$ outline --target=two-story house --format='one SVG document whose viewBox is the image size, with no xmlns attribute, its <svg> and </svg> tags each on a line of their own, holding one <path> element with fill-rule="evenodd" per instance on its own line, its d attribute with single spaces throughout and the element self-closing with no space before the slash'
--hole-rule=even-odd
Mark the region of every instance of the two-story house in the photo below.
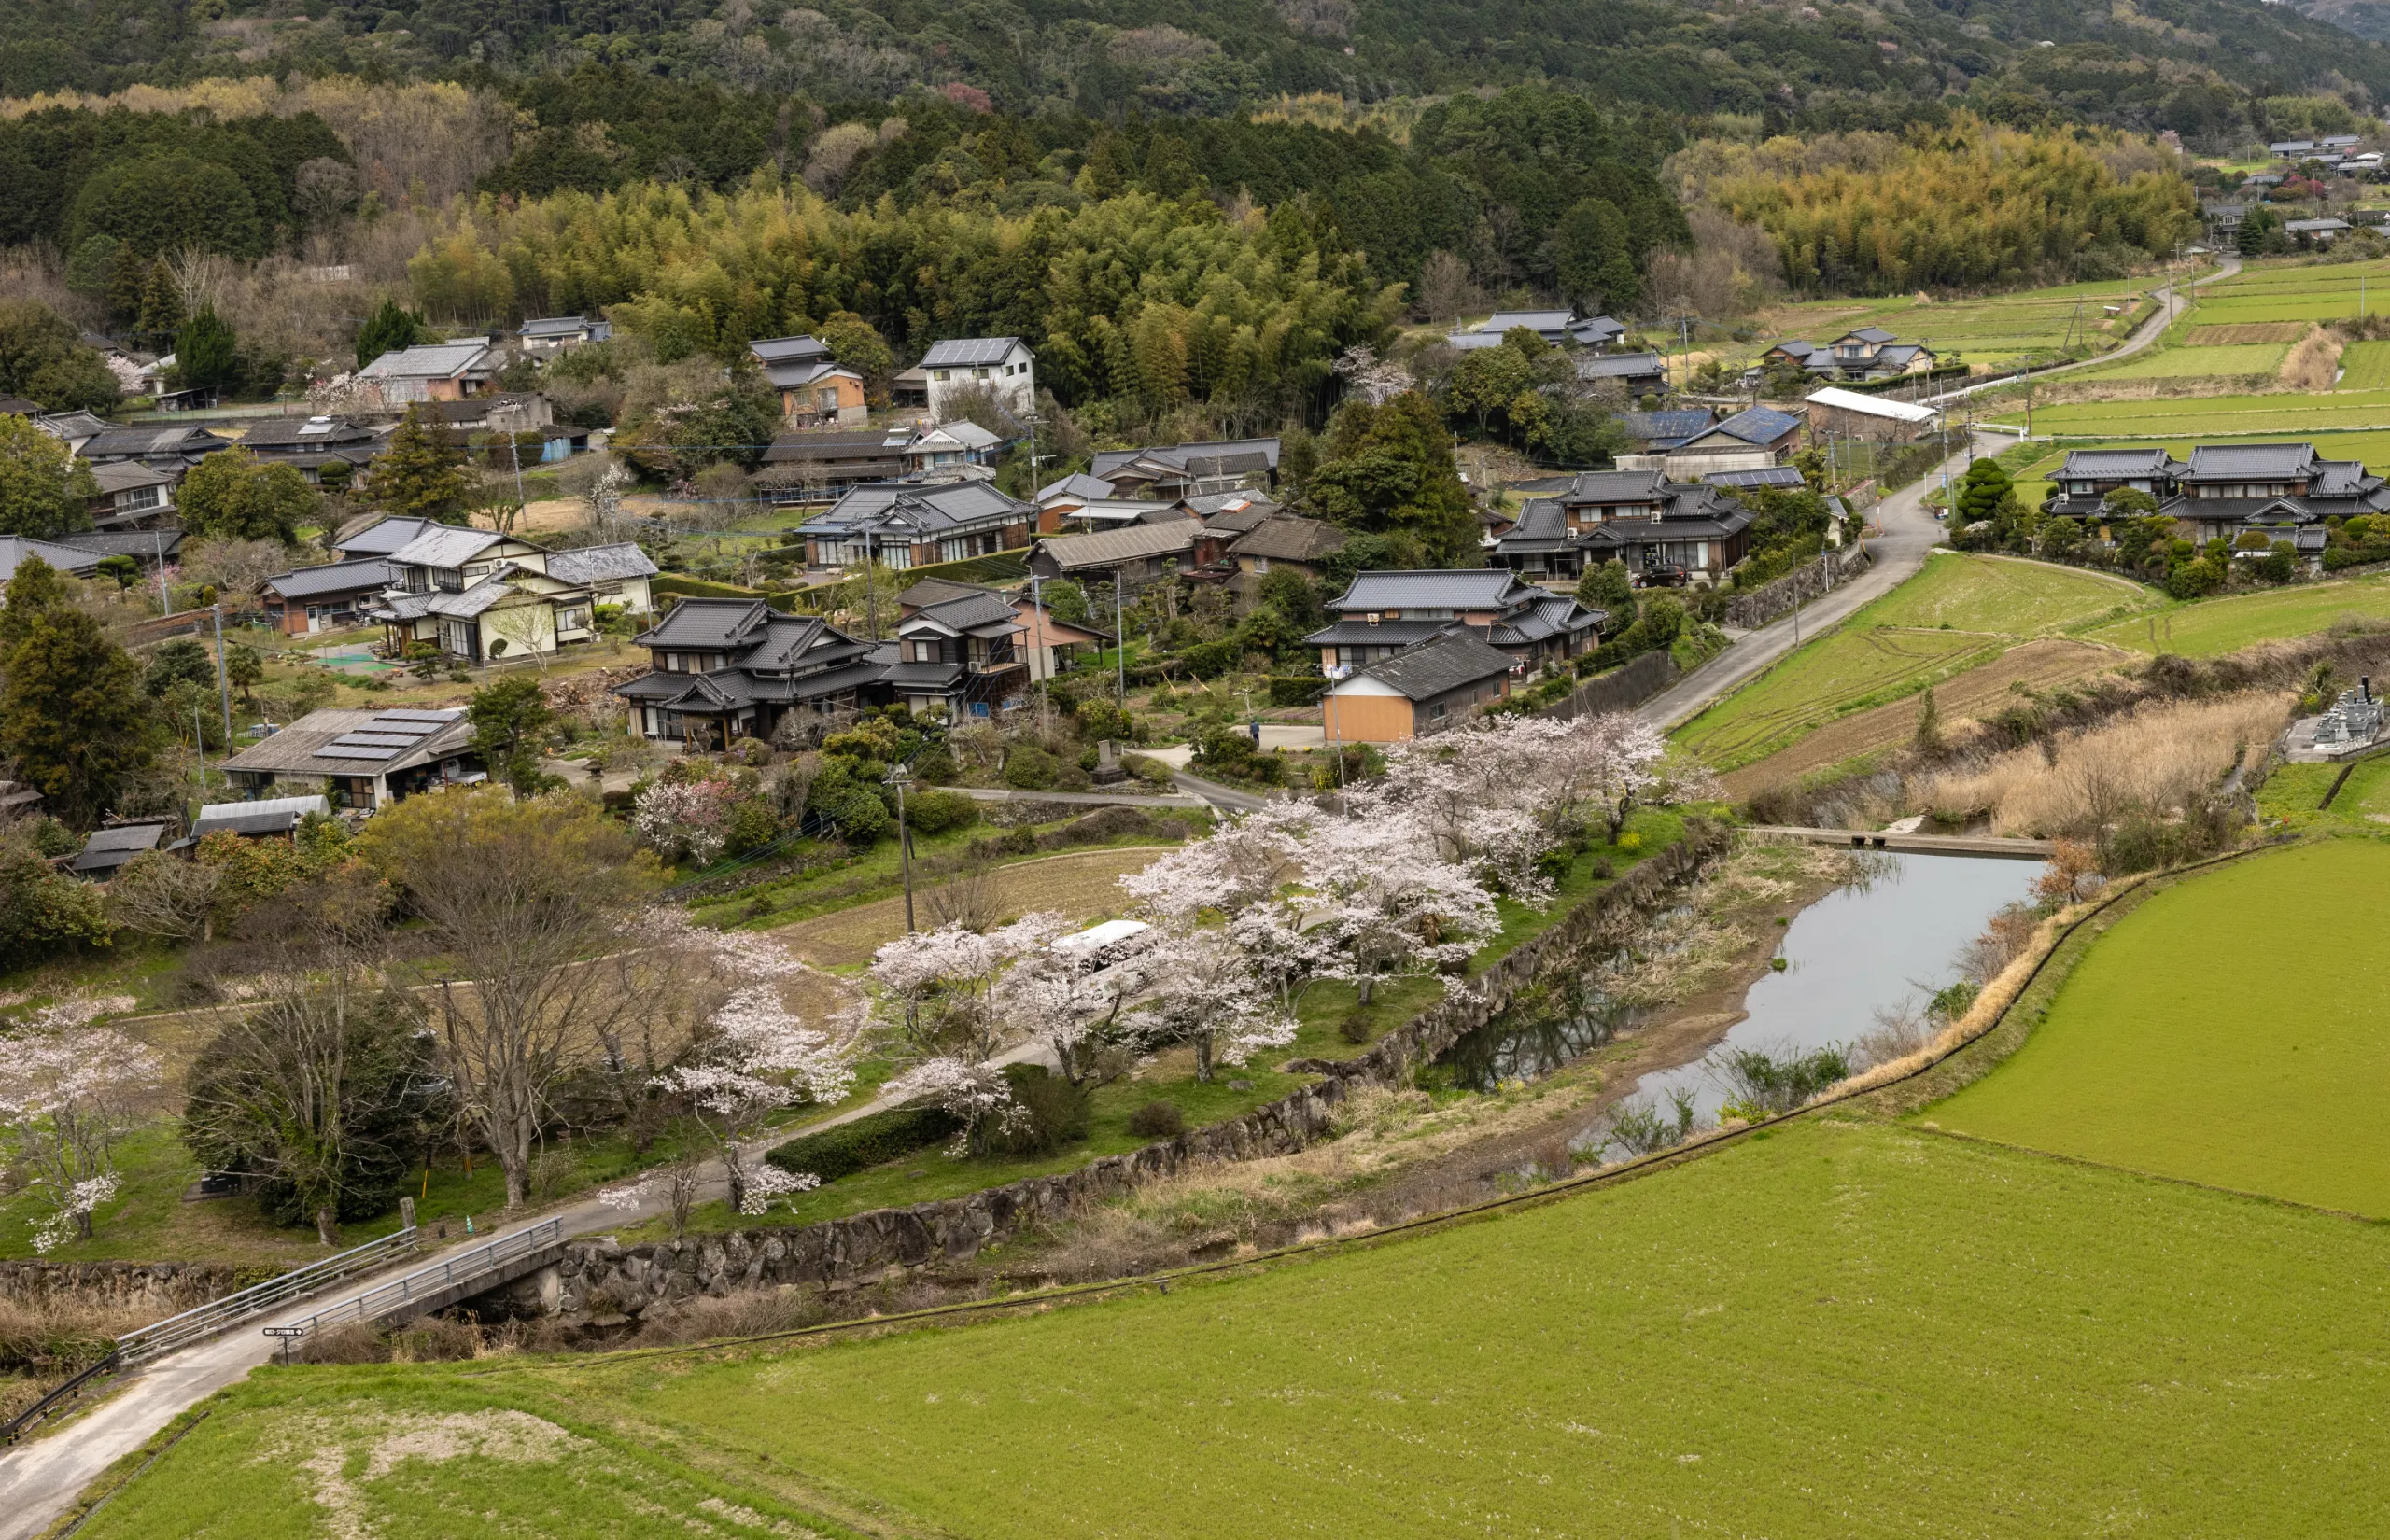
<svg viewBox="0 0 2390 1540">
<path fill-rule="evenodd" d="M 2301 556 L 2319 557 L 2326 544 L 2326 520 L 2390 511 L 2390 483 L 2368 470 L 2361 461 L 2326 459 L 2309 442 L 2194 446 L 2188 462 L 2174 461 L 2164 451 L 2074 451 L 2053 480 L 2053 495 L 2044 511 L 2050 514 L 2096 520 L 2104 514 L 2106 494 L 2125 485 L 2152 495 L 2161 515 L 2176 520 L 2193 539 L 2235 540 L 2247 532 L 2289 541 Z"/>
<path fill-rule="evenodd" d="M 152 526 L 175 511 L 176 477 L 135 460 L 124 460 L 91 467 L 97 492 L 88 506 L 95 528 L 120 529 Z"/>
<path fill-rule="evenodd" d="M 357 372 L 356 381 L 385 406 L 395 407 L 419 401 L 459 400 L 490 388 L 501 365 L 485 338 L 473 338 L 461 341 L 422 344 L 385 353 Z"/>
<path fill-rule="evenodd" d="M 1529 583 L 1506 567 L 1364 572 L 1357 575 L 1345 593 L 1325 606 L 1337 619 L 1304 640 L 1320 649 L 1323 672 L 1331 679 L 1428 639 L 1457 623 L 1511 658 L 1527 672 L 1574 656 L 1595 646 L 1606 613 Z"/>
<path fill-rule="evenodd" d="M 871 561 L 897 570 L 993 554 L 1028 545 L 1035 511 L 1032 505 L 1012 497 L 987 481 L 974 479 L 938 484 L 867 483 L 851 486 L 827 510 L 800 525 L 809 567 L 834 569 Z"/>
<path fill-rule="evenodd" d="M 923 428 L 899 452 L 907 476 L 927 481 L 946 481 L 966 476 L 990 476 L 1005 441 L 1002 437 L 966 419 Z"/>
<path fill-rule="evenodd" d="M 1938 357 L 1923 343 L 1900 343 L 1892 333 L 1873 326 L 1849 331 L 1822 345 L 1792 339 L 1771 346 L 1761 357 L 1762 364 L 1788 363 L 1801 368 L 1806 373 L 1824 379 L 1860 380 L 1881 379 L 1930 371 Z"/>
<path fill-rule="evenodd" d="M 633 729 L 644 737 L 717 751 L 742 738 L 770 739 L 784 727 L 819 729 L 883 696 L 888 667 L 874 644 L 847 635 L 819 617 L 788 615 L 759 601 L 687 597 L 634 642 L 651 651 L 651 671 L 612 688 L 629 707 Z"/>
<path fill-rule="evenodd" d="M 1505 569 L 1536 579 L 1571 579 L 1616 558 L 1639 579 L 1682 573 L 1688 581 L 1712 585 L 1747 553 L 1753 512 L 1722 489 L 1705 484 L 1674 483 L 1654 469 L 1580 473 L 1566 492 L 1527 501 L 1514 526 L 1497 540 L 1493 558 Z"/>
<path fill-rule="evenodd" d="M 437 525 L 386 557 L 391 583 L 362 612 L 382 623 L 394 654 L 412 643 L 428 641 L 450 656 L 472 663 L 525 658 L 595 639 L 596 574 L 618 584 L 637 576 L 641 595 L 655 568 L 633 544 L 556 552 L 517 538 L 481 529 Z"/>
<path fill-rule="evenodd" d="M 780 395 L 782 418 L 794 427 L 863 425 L 868 417 L 865 378 L 856 371 L 835 361 L 827 344 L 809 334 L 751 342 L 750 352 L 759 362 L 767 380 Z"/>
<path fill-rule="evenodd" d="M 988 716 L 1020 703 L 1030 680 L 1030 666 L 1019 644 L 1026 629 L 1013 603 L 991 592 L 970 592 L 941 597 L 933 593 L 918 595 L 931 602 L 905 605 L 897 625 L 896 659 L 884 674 L 884 688 L 914 712 L 940 712 L 950 720 Z"/>
<path fill-rule="evenodd" d="M 610 321 L 573 315 L 525 320 L 519 331 L 520 344 L 525 354 L 535 358 L 544 358 L 577 346 L 611 341 L 612 326 Z"/>
<path fill-rule="evenodd" d="M 976 387 L 989 390 L 1000 404 L 1017 414 L 1033 411 L 1035 401 L 1034 354 L 1018 336 L 948 340 L 933 343 L 917 368 L 900 372 L 895 381 L 900 395 L 927 408 L 933 421 L 946 422 L 961 414 L 951 408 L 956 392 Z"/>
</svg>

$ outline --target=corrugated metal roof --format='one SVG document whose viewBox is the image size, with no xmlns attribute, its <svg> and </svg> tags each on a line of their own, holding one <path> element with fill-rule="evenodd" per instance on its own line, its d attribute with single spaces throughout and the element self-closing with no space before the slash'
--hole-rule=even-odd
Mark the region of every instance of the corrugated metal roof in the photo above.
<svg viewBox="0 0 2390 1540">
<path fill-rule="evenodd" d="M 1940 414 L 1933 409 L 1835 387 L 1823 387 L 1807 395 L 1805 399 L 1810 403 L 1873 416 L 1888 418 L 1914 425 L 1922 425 L 1936 420 Z"/>
<path fill-rule="evenodd" d="M 1192 550 L 1205 529 L 1199 520 L 1185 518 L 1152 524 L 1138 524 L 1085 535 L 1051 537 L 1041 539 L 1037 545 L 1066 568 L 1080 567 L 1102 567 L 1137 559 Z"/>
</svg>

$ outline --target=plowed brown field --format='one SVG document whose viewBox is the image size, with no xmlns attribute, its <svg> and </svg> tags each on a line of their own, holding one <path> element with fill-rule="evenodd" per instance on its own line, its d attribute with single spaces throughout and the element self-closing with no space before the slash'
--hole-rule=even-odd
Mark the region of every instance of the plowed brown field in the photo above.
<svg viewBox="0 0 2390 1540">
<path fill-rule="evenodd" d="M 2299 321 L 2284 322 L 2237 323 L 2193 327 L 2186 337 L 2184 345 L 2200 346 L 2288 343 L 2298 341 L 2305 335 L 2309 323 Z"/>
</svg>

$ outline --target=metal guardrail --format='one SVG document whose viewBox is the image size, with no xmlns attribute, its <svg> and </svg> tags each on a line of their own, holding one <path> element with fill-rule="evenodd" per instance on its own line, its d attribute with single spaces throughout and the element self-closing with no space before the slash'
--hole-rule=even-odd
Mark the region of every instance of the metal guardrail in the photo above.
<svg viewBox="0 0 2390 1540">
<path fill-rule="evenodd" d="M 119 1352 L 112 1353 L 90 1365 L 47 1393 L 23 1412 L 0 1425 L 0 1447 L 11 1446 L 22 1435 L 61 1409 L 66 1402 L 78 1398 L 84 1387 L 91 1381 L 122 1366 L 124 1361 Z"/>
<path fill-rule="evenodd" d="M 564 1221 L 558 1216 L 451 1257 L 334 1305 L 294 1324 L 310 1333 L 334 1324 L 372 1320 L 415 1298 L 433 1296 L 497 1271 L 512 1261 L 564 1240 Z"/>
<path fill-rule="evenodd" d="M 213 1335 L 361 1270 L 375 1267 L 394 1255 L 417 1250 L 419 1230 L 411 1226 L 118 1337 L 118 1355 L 127 1366 Z"/>
</svg>

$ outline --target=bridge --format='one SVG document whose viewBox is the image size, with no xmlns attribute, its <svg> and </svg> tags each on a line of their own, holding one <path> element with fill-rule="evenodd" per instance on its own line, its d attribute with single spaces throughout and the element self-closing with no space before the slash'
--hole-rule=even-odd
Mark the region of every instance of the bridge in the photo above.
<svg viewBox="0 0 2390 1540">
<path fill-rule="evenodd" d="M 1846 847 L 1904 853 L 1973 856 L 2037 861 L 2046 861 L 2055 852 L 2053 841 L 1982 835 L 1956 835 L 1834 829 L 1799 826 L 1755 825 L 1747 830 L 1750 834 Z"/>
</svg>

